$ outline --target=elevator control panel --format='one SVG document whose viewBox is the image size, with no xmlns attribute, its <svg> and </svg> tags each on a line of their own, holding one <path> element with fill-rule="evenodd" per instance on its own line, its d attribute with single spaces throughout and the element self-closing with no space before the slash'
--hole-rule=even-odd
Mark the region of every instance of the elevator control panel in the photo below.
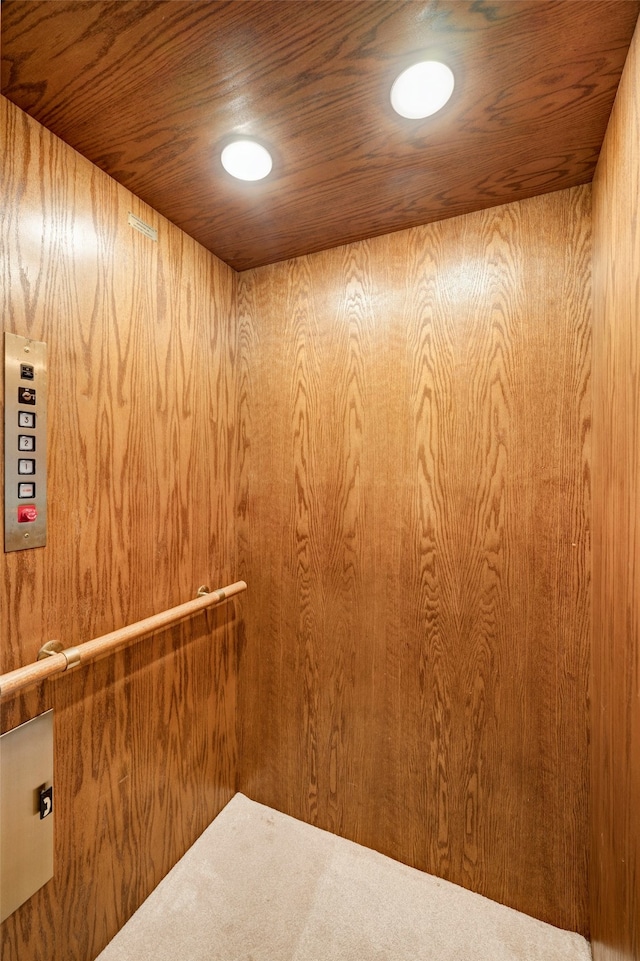
<svg viewBox="0 0 640 961">
<path fill-rule="evenodd" d="M 6 332 L 4 338 L 4 520 L 5 530 L 4 547 L 7 552 L 46 546 L 47 394 L 47 377 L 46 344 Z"/>
</svg>

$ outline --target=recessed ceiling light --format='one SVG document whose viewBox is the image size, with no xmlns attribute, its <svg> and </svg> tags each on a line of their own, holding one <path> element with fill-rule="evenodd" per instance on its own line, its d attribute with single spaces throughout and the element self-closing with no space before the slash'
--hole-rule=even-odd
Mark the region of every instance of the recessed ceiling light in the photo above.
<svg viewBox="0 0 640 961">
<path fill-rule="evenodd" d="M 450 98 L 454 88 L 454 77 L 450 68 L 439 61 L 425 61 L 414 64 L 399 75 L 391 88 L 391 102 L 395 111 L 405 118 L 420 119 L 432 115 L 442 108 Z"/>
<path fill-rule="evenodd" d="M 247 181 L 256 181 L 262 179 L 268 175 L 272 168 L 272 158 L 267 149 L 257 142 L 250 140 L 240 140 L 229 143 L 222 151 L 220 160 L 225 170 L 235 178 Z"/>
</svg>

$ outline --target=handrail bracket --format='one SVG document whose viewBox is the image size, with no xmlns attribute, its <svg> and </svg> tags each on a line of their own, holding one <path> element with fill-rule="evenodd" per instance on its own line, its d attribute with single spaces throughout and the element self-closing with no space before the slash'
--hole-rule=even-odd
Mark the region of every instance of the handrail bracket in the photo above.
<svg viewBox="0 0 640 961">
<path fill-rule="evenodd" d="M 43 645 L 38 652 L 37 659 L 39 661 L 58 654 L 62 654 L 65 658 L 67 663 L 64 671 L 80 666 L 81 662 L 81 653 L 78 647 L 64 648 L 63 642 L 59 640 L 50 640 Z"/>
<path fill-rule="evenodd" d="M 38 652 L 37 659 L 39 661 L 56 654 L 63 653 L 64 649 L 64 644 L 59 640 L 50 640 L 43 645 Z"/>
</svg>

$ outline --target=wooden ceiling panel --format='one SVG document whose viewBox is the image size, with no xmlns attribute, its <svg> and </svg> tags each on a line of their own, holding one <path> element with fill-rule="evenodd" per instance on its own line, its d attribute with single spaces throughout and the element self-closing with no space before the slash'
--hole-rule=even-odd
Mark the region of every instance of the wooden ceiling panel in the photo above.
<svg viewBox="0 0 640 961">
<path fill-rule="evenodd" d="M 424 0 L 283 0 L 159 0 L 79 0 L 4 0 L 2 7 L 2 93 L 236 269 L 240 270 L 591 180 L 640 6 L 636 0 Z M 424 57 L 442 59 L 453 68 L 457 84 L 449 105 L 430 119 L 410 122 L 395 115 L 389 104 L 390 85 L 403 68 Z M 220 149 L 235 135 L 254 136 L 272 151 L 275 169 L 265 181 L 249 184 L 232 180 L 219 164 Z"/>
</svg>

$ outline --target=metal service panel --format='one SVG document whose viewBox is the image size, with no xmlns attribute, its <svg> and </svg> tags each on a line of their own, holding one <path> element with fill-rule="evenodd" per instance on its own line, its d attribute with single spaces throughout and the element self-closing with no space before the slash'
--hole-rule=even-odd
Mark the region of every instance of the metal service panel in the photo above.
<svg viewBox="0 0 640 961">
<path fill-rule="evenodd" d="M 47 509 L 46 492 L 47 448 L 47 377 L 46 344 L 5 332 L 4 392 L 5 396 L 5 453 L 4 462 L 5 552 L 9 552 L 45 546 Z"/>
<path fill-rule="evenodd" d="M 53 711 L 50 710 L 0 737 L 0 924 L 54 875 L 53 779 L 54 771 L 53 744 Z"/>
</svg>

